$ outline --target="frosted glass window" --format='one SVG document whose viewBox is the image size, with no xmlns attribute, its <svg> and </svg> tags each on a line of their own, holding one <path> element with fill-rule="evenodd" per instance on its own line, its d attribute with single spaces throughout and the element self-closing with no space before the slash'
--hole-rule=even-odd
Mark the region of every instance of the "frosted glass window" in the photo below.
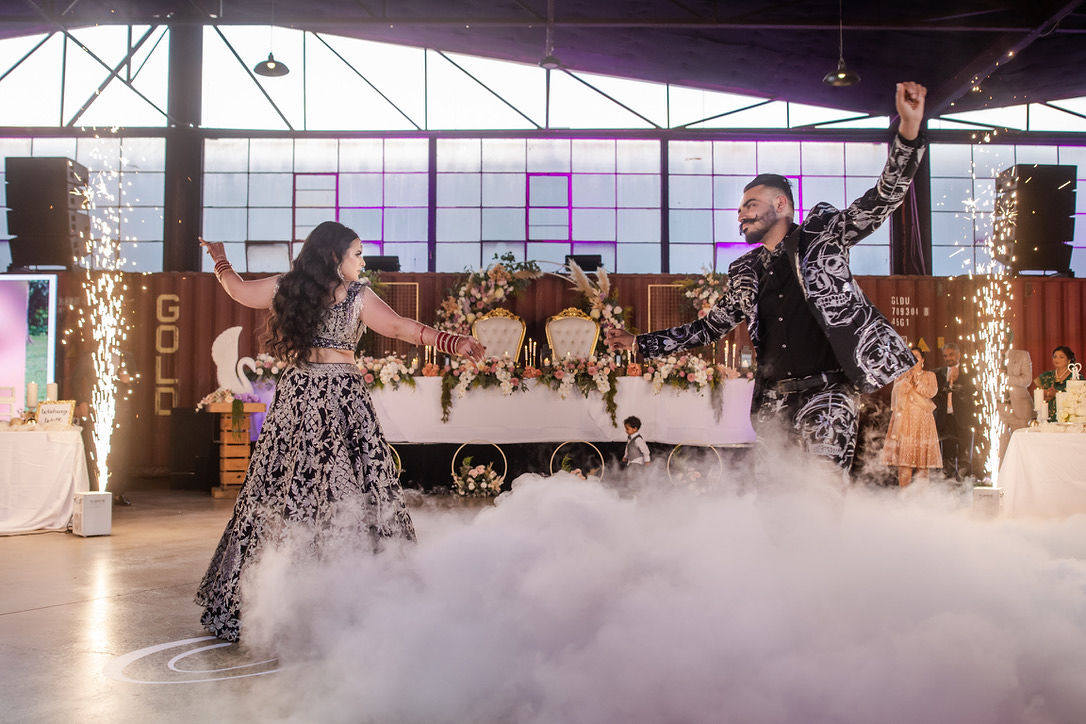
<svg viewBox="0 0 1086 724">
<path fill-rule="evenodd" d="M 164 204 L 164 174 L 147 172 L 123 172 L 121 176 L 121 201 L 122 205 L 141 206 L 160 206 Z"/>
<path fill-rule="evenodd" d="M 281 209 L 277 208 L 250 208 L 248 210 L 248 239 L 255 240 L 281 240 L 286 241 L 291 239 L 292 223 L 292 214 L 290 208 Z"/>
<path fill-rule="evenodd" d="M 713 212 L 709 210 L 672 210 L 669 216 L 670 226 L 669 231 L 671 243 L 698 242 L 710 242 L 713 238 Z"/>
<path fill-rule="evenodd" d="M 255 139 L 250 139 L 249 172 L 289 172 L 293 171 L 294 155 L 294 147 L 292 139 Z"/>
<path fill-rule="evenodd" d="M 753 247 L 744 243 L 724 243 L 722 244 L 717 244 L 715 248 L 716 268 L 718 271 L 725 272 L 730 267 L 731 263 L 750 251 Z"/>
<path fill-rule="evenodd" d="M 383 170 L 384 150 L 382 139 L 339 139 L 339 146 L 338 168 L 340 172 L 355 172 L 378 171 Z"/>
<path fill-rule="evenodd" d="M 887 160 L 887 148 L 885 144 L 877 143 L 864 143 L 853 142 L 845 144 L 844 150 L 845 160 L 845 173 L 851 176 L 857 175 L 866 176 L 878 176 L 882 172 Z"/>
<path fill-rule="evenodd" d="M 394 173 L 385 175 L 385 206 L 426 206 L 428 202 L 428 178 L 426 174 L 412 173 Z"/>
<path fill-rule="evenodd" d="M 758 147 L 758 167 L 756 173 L 775 173 L 783 175 L 795 175 L 801 173 L 801 164 L 800 143 L 792 142 L 759 142 Z"/>
<path fill-rule="evenodd" d="M 616 140 L 616 172 L 621 173 L 659 173 L 660 167 L 660 141 L 624 140 Z"/>
<path fill-rule="evenodd" d="M 542 262 L 548 262 L 561 265 L 565 264 L 565 256 L 571 253 L 571 246 L 567 243 L 527 243 L 527 254 L 528 258 Z"/>
<path fill-rule="evenodd" d="M 528 238 L 534 240 L 569 240 L 569 211 L 565 209 L 555 209 L 531 208 L 528 214 Z"/>
<path fill-rule="evenodd" d="M 660 240 L 660 211 L 656 209 L 618 209 L 617 214 L 617 235 L 619 243 L 627 242 L 632 243 L 647 243 L 658 244 Z"/>
<path fill-rule="evenodd" d="M 436 269 L 441 272 L 458 272 L 471 268 L 479 268 L 481 251 L 479 244 L 455 243 L 449 243 L 437 242 L 436 247 Z"/>
<path fill-rule="evenodd" d="M 713 180 L 713 206 L 718 209 L 733 209 L 737 210 L 744 193 L 744 187 L 751 181 L 751 176 L 716 176 Z"/>
<path fill-rule="evenodd" d="M 383 169 L 387 172 L 395 171 L 404 172 L 423 172 L 427 171 L 429 160 L 428 140 L 422 139 L 385 139 L 384 146 L 385 165 Z"/>
<path fill-rule="evenodd" d="M 931 202 L 933 210 L 948 211 L 965 211 L 968 200 L 972 197 L 972 184 L 970 178 L 931 178 Z"/>
<path fill-rule="evenodd" d="M 669 158 L 668 169 L 670 174 L 700 174 L 712 172 L 712 143 L 707 141 L 670 141 L 668 150 Z"/>
<path fill-rule="evenodd" d="M 696 274 L 713 267 L 713 246 L 705 244 L 690 244 L 672 243 L 669 248 L 670 254 L 670 267 L 671 273 L 690 274 Z"/>
<path fill-rule="evenodd" d="M 964 214 L 953 212 L 942 212 L 933 210 L 931 224 L 933 245 L 971 244 L 973 239 L 973 229 L 971 220 Z"/>
<path fill-rule="evenodd" d="M 481 141 L 482 171 L 518 171 L 522 172 L 526 170 L 526 141 L 522 139 L 485 139 Z"/>
<path fill-rule="evenodd" d="M 335 174 L 295 174 L 294 179 L 294 204 L 295 208 L 318 207 L 330 207 L 334 209 L 337 204 L 337 178 Z"/>
<path fill-rule="evenodd" d="M 339 205 L 345 207 L 380 207 L 383 202 L 383 175 L 376 173 L 345 173 L 339 175 Z"/>
<path fill-rule="evenodd" d="M 338 139 L 296 139 L 294 150 L 294 172 L 326 172 L 338 170 Z"/>
<path fill-rule="evenodd" d="M 564 175 L 557 176 L 529 176 L 529 206 L 567 207 L 569 203 L 569 177 Z"/>
<path fill-rule="evenodd" d="M 496 256 L 501 256 L 508 253 L 513 254 L 515 260 L 519 261 L 523 261 L 525 257 L 525 244 L 522 242 L 488 242 L 484 241 L 482 245 L 482 258 L 484 264 L 488 264 Z"/>
<path fill-rule="evenodd" d="M 601 262 L 606 269 L 613 271 L 616 269 L 616 253 L 615 246 L 611 244 L 577 242 L 573 244 L 572 252 L 575 254 L 599 254 L 601 257 Z"/>
<path fill-rule="evenodd" d="M 713 180 L 711 176 L 692 176 L 672 175 L 669 180 L 670 184 L 669 195 L 671 207 L 679 209 L 688 208 L 712 208 L 713 200 Z"/>
<path fill-rule="evenodd" d="M 936 144 L 931 147 L 928 154 L 930 165 L 931 177 L 947 177 L 952 176 L 969 177 L 972 160 L 972 153 L 971 146 L 964 144 Z"/>
<path fill-rule="evenodd" d="M 480 209 L 454 208 L 442 208 L 436 210 L 437 234 L 437 239 L 441 241 L 480 241 L 481 230 L 480 223 Z M 479 246 L 475 246 L 476 252 Z"/>
<path fill-rule="evenodd" d="M 839 176 L 844 174 L 844 143 L 812 142 L 803 142 L 801 146 L 802 160 L 802 171 L 804 175 L 835 175 Z"/>
<path fill-rule="evenodd" d="M 159 241 L 163 239 L 163 207 L 136 207 L 121 210 L 121 239 L 136 241 Z"/>
<path fill-rule="evenodd" d="M 736 210 L 718 210 L 714 212 L 714 241 L 718 243 L 737 243 L 741 242 L 743 238 L 738 225 L 738 215 Z"/>
<path fill-rule="evenodd" d="M 596 139 L 584 140 L 574 139 L 572 143 L 572 170 L 576 172 L 602 172 L 613 173 L 615 169 L 615 140 L 600 140 Z"/>
<path fill-rule="evenodd" d="M 122 169 L 142 172 L 163 171 L 165 167 L 165 139 L 159 138 L 121 138 Z"/>
<path fill-rule="evenodd" d="M 813 208 L 817 204 L 823 202 L 828 203 L 839 209 L 844 208 L 847 204 L 845 200 L 844 177 L 828 177 L 828 178 L 804 176 L 801 180 L 801 192 L 803 211 Z M 798 204 L 800 199 L 796 199 Z"/>
<path fill-rule="evenodd" d="M 437 168 L 439 172 L 445 171 L 466 172 L 479 171 L 481 167 L 481 139 L 438 139 L 437 144 Z"/>
<path fill-rule="evenodd" d="M 659 246 L 654 244 L 620 244 L 615 252 L 617 256 L 615 270 L 621 273 L 659 273 L 661 260 Z"/>
<path fill-rule="evenodd" d="M 616 218 L 614 209 L 574 209 L 572 220 L 572 231 L 573 239 L 578 241 L 585 240 L 603 240 L 614 241 L 616 233 Z"/>
<path fill-rule="evenodd" d="M 384 241 L 426 241 L 428 233 L 428 213 L 426 208 L 392 208 L 384 210 Z"/>
<path fill-rule="evenodd" d="M 482 204 L 486 206 L 524 206 L 526 197 L 526 177 L 524 173 L 483 173 L 482 178 Z"/>
<path fill-rule="evenodd" d="M 290 207 L 292 203 L 294 178 L 292 174 L 269 174 L 262 173 L 249 175 L 249 190 L 248 203 L 252 206 L 267 206 Z"/>
<path fill-rule="evenodd" d="M 850 267 L 854 275 L 885 275 L 890 265 L 890 250 L 888 246 L 878 246 L 860 245 L 853 247 L 850 251 Z"/>
<path fill-rule="evenodd" d="M 335 221 L 335 208 L 295 208 L 293 217 L 294 223 L 293 240 L 304 240 L 317 225 L 326 221 Z M 259 240 L 278 237 L 253 236 L 252 239 Z M 251 221 L 250 231 L 252 235 L 253 229 Z"/>
<path fill-rule="evenodd" d="M 615 203 L 615 181 L 616 177 L 612 174 L 574 174 L 572 178 L 573 196 L 573 207 L 613 207 Z"/>
<path fill-rule="evenodd" d="M 144 272 L 157 272 L 162 270 L 164 247 L 161 242 L 120 242 L 120 254 L 124 261 L 122 268 L 127 271 Z"/>
<path fill-rule="evenodd" d="M 756 160 L 758 143 L 750 142 L 715 141 L 713 145 L 713 169 L 716 174 L 727 174 L 731 173 L 747 175 L 753 175 L 752 172 L 757 166 Z"/>
<path fill-rule="evenodd" d="M 77 142 L 75 138 L 35 138 L 33 141 L 32 156 L 62 156 L 70 158 L 76 158 L 77 146 Z M 85 164 L 90 169 L 91 165 Z"/>
<path fill-rule="evenodd" d="M 204 175 L 204 207 L 227 206 L 243 206 L 247 205 L 248 183 L 248 174 L 231 174 L 209 173 Z"/>
<path fill-rule="evenodd" d="M 362 240 L 382 239 L 382 209 L 341 209 L 339 222 L 354 230 Z"/>
<path fill-rule="evenodd" d="M 500 208 L 483 208 L 482 213 L 482 239 L 487 240 L 523 240 L 525 235 L 525 210 L 521 208 L 512 209 Z"/>
<path fill-rule="evenodd" d="M 428 249 L 426 243 L 384 243 L 383 250 L 386 255 L 399 256 L 401 271 L 406 272 L 426 272 L 428 267 Z"/>
<path fill-rule="evenodd" d="M 290 271 L 290 256 L 288 245 L 284 243 L 277 243 L 265 244 L 260 243 L 247 245 L 247 267 L 249 272 L 271 272 L 276 273 Z"/>
<path fill-rule="evenodd" d="M 845 194 L 847 202 L 850 204 L 860 198 L 873 188 L 877 182 L 877 177 L 846 177 L 845 182 Z"/>
<path fill-rule="evenodd" d="M 527 144 L 527 170 L 531 172 L 570 172 L 570 141 L 566 139 L 528 139 Z"/>
<path fill-rule="evenodd" d="M 481 176 L 477 173 L 438 173 L 437 178 L 437 206 L 479 206 L 481 199 Z"/>
<path fill-rule="evenodd" d="M 658 207 L 660 203 L 660 176 L 656 175 L 617 175 L 617 206 L 622 207 Z"/>
<path fill-rule="evenodd" d="M 249 156 L 249 144 L 248 139 L 207 139 L 204 144 L 204 172 L 247 172 L 249 168 L 248 160 Z"/>
</svg>

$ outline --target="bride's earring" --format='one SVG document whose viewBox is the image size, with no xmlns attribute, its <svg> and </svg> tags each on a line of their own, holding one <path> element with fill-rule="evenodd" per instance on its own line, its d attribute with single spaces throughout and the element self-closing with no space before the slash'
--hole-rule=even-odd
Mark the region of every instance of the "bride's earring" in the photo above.
<svg viewBox="0 0 1086 724">
<path fill-rule="evenodd" d="M 345 279 L 341 269 L 341 266 L 337 265 L 336 270 L 337 275 L 339 279 L 342 283 Z"/>
</svg>

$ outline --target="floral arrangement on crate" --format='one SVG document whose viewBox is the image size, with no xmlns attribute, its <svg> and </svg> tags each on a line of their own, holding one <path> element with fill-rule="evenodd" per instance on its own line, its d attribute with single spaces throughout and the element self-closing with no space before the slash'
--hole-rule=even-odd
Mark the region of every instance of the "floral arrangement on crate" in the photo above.
<svg viewBox="0 0 1086 724">
<path fill-rule="evenodd" d="M 457 494 L 464 497 L 482 497 L 500 494 L 503 479 L 489 462 L 487 465 L 472 465 L 472 457 L 468 456 L 463 459 L 458 472 L 453 475 L 454 488 Z"/>
<path fill-rule="evenodd" d="M 684 290 L 683 294 L 691 303 L 699 319 L 704 318 L 723 296 L 726 290 L 728 282 L 728 276 L 723 273 L 719 273 L 706 270 L 702 275 L 696 278 L 681 281 L 680 285 Z"/>
<path fill-rule="evenodd" d="M 499 306 L 511 297 L 522 290 L 533 280 L 543 275 L 535 261 L 517 262 L 511 253 L 495 256 L 497 261 L 484 270 L 470 271 L 460 284 L 452 289 L 437 310 L 435 327 L 440 330 L 467 335 L 471 333 L 471 325 L 477 317 Z"/>
<path fill-rule="evenodd" d="M 454 359 L 443 375 L 441 393 L 442 421 L 447 422 L 454 399 L 463 398 L 469 389 L 498 387 L 507 396 L 517 392 L 526 392 L 526 373 L 534 369 L 519 366 L 513 359 L 506 355 L 500 358 L 491 357 L 476 363 L 468 359 Z"/>
<path fill-rule="evenodd" d="M 286 364 L 266 353 L 259 353 L 254 360 L 254 367 L 245 366 L 245 371 L 246 377 L 252 382 L 277 383 L 282 374 L 287 368 Z"/>
<path fill-rule="evenodd" d="M 601 265 L 596 272 L 597 282 L 593 283 L 577 263 L 571 259 L 567 262 L 571 273 L 571 282 L 584 297 L 583 307 L 590 317 L 600 323 L 601 333 L 598 341 L 597 350 L 603 347 L 607 329 L 626 329 L 626 310 L 620 305 L 605 268 Z"/>
<path fill-rule="evenodd" d="M 583 359 L 568 357 L 544 365 L 539 379 L 541 383 L 557 391 L 563 400 L 575 389 L 586 399 L 594 390 L 602 395 L 607 412 L 613 425 L 617 427 L 615 395 L 617 391 L 617 379 L 619 366 L 611 356 L 593 357 Z"/>
<path fill-rule="evenodd" d="M 244 403 L 260 402 L 258 395 L 246 393 L 235 394 L 228 387 L 220 387 L 200 400 L 194 410 L 199 411 L 211 404 L 231 402 L 231 420 L 232 428 L 236 431 L 241 428 L 241 421 L 244 416 Z"/>
<path fill-rule="evenodd" d="M 398 389 L 402 383 L 410 387 L 416 387 L 414 374 L 418 366 L 417 358 L 409 363 L 399 355 L 393 353 L 379 358 L 364 356 L 358 359 L 357 366 L 362 373 L 365 384 L 372 389 L 383 389 L 390 386 L 394 389 Z"/>
</svg>

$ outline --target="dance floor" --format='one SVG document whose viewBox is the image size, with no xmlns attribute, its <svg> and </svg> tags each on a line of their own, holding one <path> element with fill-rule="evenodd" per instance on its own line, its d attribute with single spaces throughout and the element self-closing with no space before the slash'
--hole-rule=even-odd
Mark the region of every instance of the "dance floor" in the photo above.
<svg viewBox="0 0 1086 724">
<path fill-rule="evenodd" d="M 586 483 L 563 474 L 546 480 L 530 475 L 496 505 L 448 506 L 448 498 L 415 496 L 412 510 L 420 542 L 385 556 L 355 555 L 301 570 L 272 562 L 260 583 L 247 643 L 231 646 L 205 636 L 192 596 L 231 510 L 231 503 L 195 493 L 132 492 L 133 506 L 115 508 L 112 536 L 86 539 L 58 533 L 0 538 L 0 720 L 24 722 L 525 722 L 870 722 L 875 721 L 1086 722 L 1086 628 L 1081 611 L 1086 582 L 1086 517 L 1021 521 L 971 515 L 967 493 L 937 485 L 901 491 L 813 482 L 805 466 L 792 466 L 763 481 L 756 494 L 731 482 L 711 492 L 654 484 L 636 490 Z"/>
</svg>

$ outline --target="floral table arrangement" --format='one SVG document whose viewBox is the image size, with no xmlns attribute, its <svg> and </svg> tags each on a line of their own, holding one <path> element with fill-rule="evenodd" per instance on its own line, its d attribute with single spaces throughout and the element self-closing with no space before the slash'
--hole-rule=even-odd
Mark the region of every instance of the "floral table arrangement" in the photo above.
<svg viewBox="0 0 1086 724">
<path fill-rule="evenodd" d="M 501 491 L 501 486 L 504 479 L 494 468 L 493 464 L 481 465 L 472 465 L 472 456 L 467 456 L 462 461 L 459 469 L 453 476 L 453 487 L 456 493 L 463 497 L 478 497 L 497 496 Z"/>
</svg>

